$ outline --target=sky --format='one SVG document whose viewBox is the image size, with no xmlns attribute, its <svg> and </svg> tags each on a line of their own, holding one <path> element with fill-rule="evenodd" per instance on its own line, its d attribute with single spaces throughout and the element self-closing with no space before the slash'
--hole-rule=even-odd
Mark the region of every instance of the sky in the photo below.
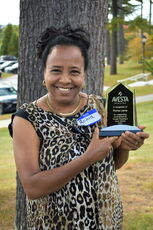
<svg viewBox="0 0 153 230">
<path fill-rule="evenodd" d="M 0 0 L 0 25 L 6 25 L 10 23 L 13 25 L 18 25 L 19 23 L 19 4 L 20 0 Z"/>
<path fill-rule="evenodd" d="M 19 23 L 19 4 L 20 0 L 0 0 L 0 25 L 6 25 L 10 23 L 14 25 L 18 25 Z M 143 0 L 144 2 L 145 8 L 144 6 L 144 11 L 143 13 L 144 17 L 148 19 L 149 11 L 149 0 Z M 138 12 L 134 15 L 132 16 L 140 15 L 140 11 L 136 11 Z M 131 3 L 136 3 L 136 1 L 135 0 L 131 0 Z"/>
</svg>

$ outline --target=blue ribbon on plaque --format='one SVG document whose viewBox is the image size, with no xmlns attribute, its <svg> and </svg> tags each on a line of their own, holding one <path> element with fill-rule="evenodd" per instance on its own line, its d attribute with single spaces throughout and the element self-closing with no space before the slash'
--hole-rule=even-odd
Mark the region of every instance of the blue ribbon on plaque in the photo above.
<svg viewBox="0 0 153 230">
<path fill-rule="evenodd" d="M 134 133 L 140 132 L 144 131 L 135 126 L 125 125 L 112 125 L 114 126 L 105 127 L 100 129 L 100 133 L 98 134 L 102 137 L 113 136 L 119 136 L 124 132 L 128 131 Z"/>
</svg>

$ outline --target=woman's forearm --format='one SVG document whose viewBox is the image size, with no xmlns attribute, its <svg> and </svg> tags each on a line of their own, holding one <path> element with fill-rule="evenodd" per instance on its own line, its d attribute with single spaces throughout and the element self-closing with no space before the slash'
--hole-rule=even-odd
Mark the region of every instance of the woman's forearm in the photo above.
<svg viewBox="0 0 153 230">
<path fill-rule="evenodd" d="M 57 191 L 63 187 L 72 179 L 91 164 L 90 158 L 87 157 L 87 154 L 83 154 L 83 155 L 79 157 L 60 167 L 54 168 L 54 169 L 36 172 L 35 174 L 31 175 L 23 182 L 24 186 L 25 193 L 27 194 L 30 199 L 36 199 L 48 194 L 52 193 L 56 191 Z"/>
<path fill-rule="evenodd" d="M 122 167 L 127 161 L 129 156 L 129 151 L 127 150 L 122 149 L 118 148 L 114 150 L 114 157 L 115 165 L 116 169 L 118 169 Z"/>
</svg>

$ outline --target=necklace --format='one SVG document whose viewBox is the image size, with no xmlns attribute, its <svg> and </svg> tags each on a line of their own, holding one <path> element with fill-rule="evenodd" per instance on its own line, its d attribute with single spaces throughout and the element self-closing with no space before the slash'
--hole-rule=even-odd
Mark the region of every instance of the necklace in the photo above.
<svg viewBox="0 0 153 230">
<path fill-rule="evenodd" d="M 58 112 L 59 115 L 64 116 L 70 116 L 74 114 L 78 109 L 79 108 L 81 103 L 81 99 L 80 98 L 79 103 L 77 106 L 72 112 L 68 113 L 64 113 Z M 48 93 L 45 98 L 47 106 L 49 107 L 49 109 L 53 111 L 53 108 L 49 100 L 49 98 Z"/>
</svg>

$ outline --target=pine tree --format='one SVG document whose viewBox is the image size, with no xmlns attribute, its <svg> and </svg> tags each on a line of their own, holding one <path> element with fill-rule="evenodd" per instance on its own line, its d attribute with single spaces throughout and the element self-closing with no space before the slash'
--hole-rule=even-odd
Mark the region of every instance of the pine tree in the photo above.
<svg viewBox="0 0 153 230">
<path fill-rule="evenodd" d="M 18 35 L 17 37 L 16 33 L 13 32 L 10 40 L 8 46 L 8 52 L 9 54 L 17 57 L 18 55 Z"/>
<path fill-rule="evenodd" d="M 2 55 L 8 55 L 9 53 L 8 45 L 10 41 L 12 34 L 13 31 L 12 26 L 11 24 L 8 24 L 4 30 L 3 39 L 2 38 L 2 43 L 0 51 L 1 56 Z"/>
</svg>

